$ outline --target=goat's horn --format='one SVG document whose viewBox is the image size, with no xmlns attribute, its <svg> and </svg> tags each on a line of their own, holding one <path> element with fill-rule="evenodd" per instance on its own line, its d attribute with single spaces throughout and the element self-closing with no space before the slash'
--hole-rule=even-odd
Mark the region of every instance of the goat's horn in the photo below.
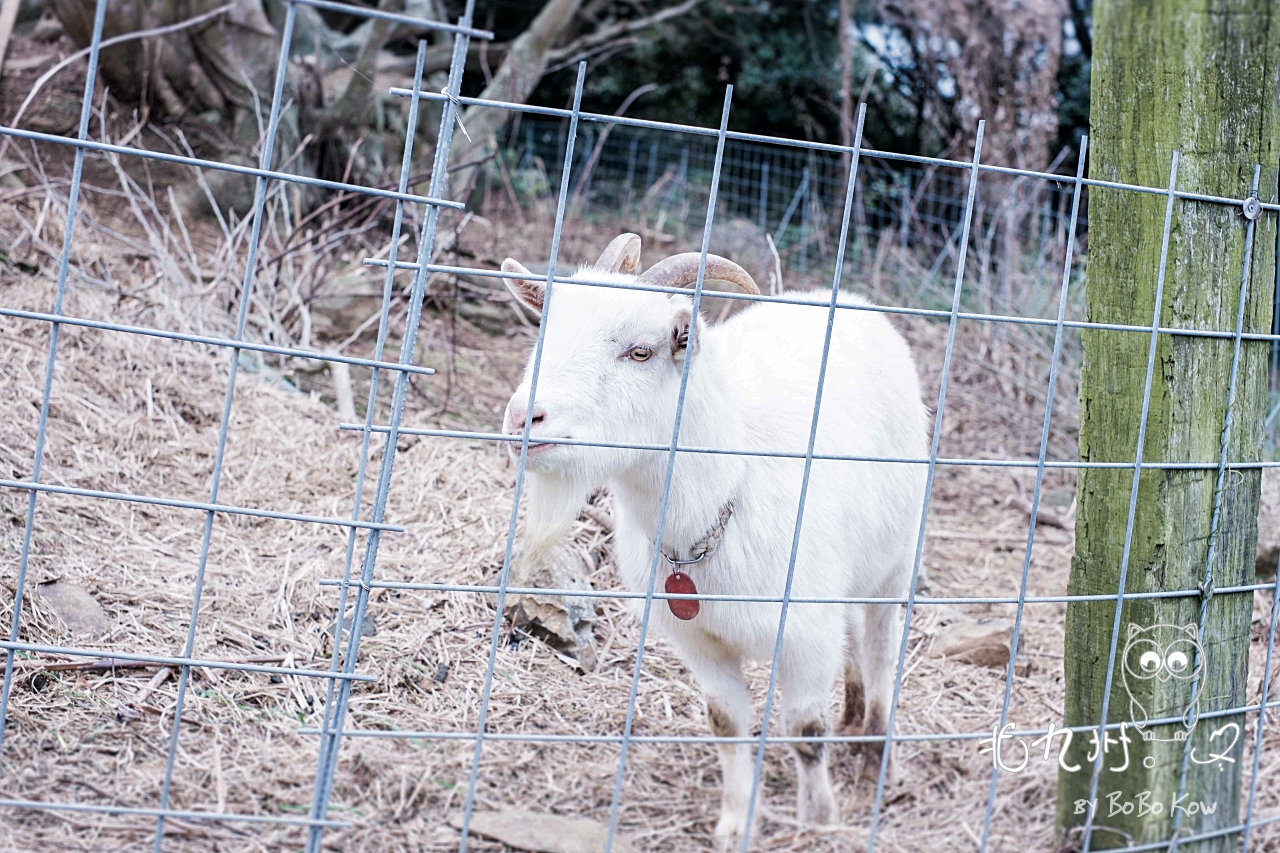
<svg viewBox="0 0 1280 853">
<path fill-rule="evenodd" d="M 637 279 L 637 283 L 653 286 L 683 288 L 696 283 L 700 259 L 700 252 L 686 252 L 669 257 L 649 268 Z M 759 295 L 760 291 L 750 274 L 737 263 L 713 254 L 707 254 L 704 280 L 722 280 L 733 284 L 745 293 Z"/>
<path fill-rule="evenodd" d="M 633 233 L 624 233 L 613 239 L 603 252 L 594 266 L 598 270 L 614 273 L 621 271 L 628 272 L 634 272 L 638 269 L 641 247 L 641 238 Z"/>
</svg>

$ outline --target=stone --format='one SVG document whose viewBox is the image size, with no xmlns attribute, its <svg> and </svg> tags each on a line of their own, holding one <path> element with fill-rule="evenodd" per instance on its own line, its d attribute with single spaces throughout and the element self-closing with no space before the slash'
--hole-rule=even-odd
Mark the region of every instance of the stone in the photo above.
<svg viewBox="0 0 1280 853">
<path fill-rule="evenodd" d="M 1267 579 L 1275 576 L 1280 555 L 1280 468 L 1263 468 L 1259 510 L 1256 570 L 1259 579 Z"/>
<path fill-rule="evenodd" d="M 504 613 L 512 625 L 534 636 L 577 661 L 583 672 L 592 672 L 598 664 L 593 635 L 596 603 L 595 597 L 546 594 L 520 594 L 507 596 Z M 568 542 L 545 543 L 522 549 L 514 556 L 509 583 L 510 587 L 525 588 L 560 589 L 591 591 L 592 587 L 588 578 L 591 569 L 581 551 Z"/>
<path fill-rule="evenodd" d="M 603 853 L 608 827 L 598 821 L 513 809 L 495 811 L 477 811 L 473 813 L 470 825 L 470 833 L 500 842 L 515 850 L 543 853 Z M 635 853 L 636 849 L 629 840 L 616 833 L 611 848 L 616 853 Z M 463 813 L 453 813 L 449 819 L 450 826 L 461 830 Z"/>
<path fill-rule="evenodd" d="M 938 629 L 934 636 L 932 651 L 949 659 L 987 667 L 1004 667 L 1008 665 L 1013 626 L 1010 621 L 997 619 L 980 621 L 961 615 L 945 626 Z"/>
<path fill-rule="evenodd" d="M 361 637 L 368 637 L 376 636 L 377 632 L 377 626 L 375 617 L 366 611 L 361 627 Z M 343 634 L 344 638 L 348 635 L 353 625 L 354 612 L 344 618 L 342 624 Z M 328 628 L 328 633 L 332 635 L 337 625 L 337 621 L 335 618 L 335 622 L 330 624 Z"/>
<path fill-rule="evenodd" d="M 54 614 L 72 634 L 99 637 L 109 632 L 110 622 L 104 609 L 86 589 L 73 583 L 60 580 L 37 585 L 35 591 L 39 604 Z"/>
</svg>

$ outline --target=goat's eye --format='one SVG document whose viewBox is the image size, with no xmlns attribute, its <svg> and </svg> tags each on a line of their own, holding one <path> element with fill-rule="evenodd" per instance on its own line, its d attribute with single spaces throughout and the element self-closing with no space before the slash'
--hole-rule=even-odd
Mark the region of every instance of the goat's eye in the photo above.
<svg viewBox="0 0 1280 853">
<path fill-rule="evenodd" d="M 628 355 L 633 361 L 640 362 L 646 361 L 653 355 L 653 349 L 642 346 L 636 346 L 629 350 Z"/>
</svg>

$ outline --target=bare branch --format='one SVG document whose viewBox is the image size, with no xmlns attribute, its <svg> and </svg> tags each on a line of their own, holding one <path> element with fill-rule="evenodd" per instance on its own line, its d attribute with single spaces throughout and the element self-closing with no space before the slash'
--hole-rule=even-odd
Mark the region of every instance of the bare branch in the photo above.
<svg viewBox="0 0 1280 853">
<path fill-rule="evenodd" d="M 416 54 L 396 55 L 385 51 L 378 57 L 377 70 L 379 74 L 398 75 L 412 78 L 416 67 Z M 449 70 L 453 52 L 453 46 L 451 42 L 428 46 L 424 61 L 424 76 L 436 72 Z M 491 61 L 503 59 L 510 47 L 510 43 L 488 43 L 487 53 Z M 468 62 L 479 61 L 480 45 L 472 41 L 468 53 Z"/>
<path fill-rule="evenodd" d="M 840 53 L 840 64 L 839 113 L 842 144 L 847 147 L 852 146 L 855 127 L 853 119 L 854 107 L 852 87 L 853 81 L 854 37 L 852 15 L 853 0 L 839 0 L 839 17 L 838 22 Z M 845 154 L 844 159 L 844 169 L 846 182 L 852 155 Z"/>
<path fill-rule="evenodd" d="M 566 45 L 548 52 L 546 58 L 547 62 L 554 65 L 574 56 L 623 37 L 628 36 L 685 14 L 697 7 L 704 0 L 685 0 L 685 2 L 661 10 L 651 15 L 641 18 L 619 21 L 578 38 Z"/>
<path fill-rule="evenodd" d="M 4 0 L 0 8 L 0 69 L 2 69 L 4 58 L 19 10 L 20 0 Z"/>
<path fill-rule="evenodd" d="M 605 126 L 595 144 L 589 161 L 584 169 L 570 202 L 571 208 L 576 207 L 581 201 L 584 195 L 589 189 L 591 177 L 603 151 L 605 143 L 610 133 L 617 125 L 609 122 Z M 632 91 L 614 112 L 614 116 L 623 116 L 626 111 L 639 97 L 658 88 L 658 83 L 649 83 L 641 86 Z"/>
<path fill-rule="evenodd" d="M 548 67 L 543 74 L 550 74 L 576 64 L 581 61 L 608 54 L 631 47 L 638 43 L 639 39 L 632 37 L 625 37 L 588 50 Z"/>
<path fill-rule="evenodd" d="M 548 0 L 526 30 L 511 42 L 504 61 L 479 97 L 486 99 L 524 103 L 543 76 L 551 46 L 570 23 L 581 4 L 581 0 Z M 472 142 L 459 146 L 455 140 L 458 160 L 465 161 L 485 155 L 496 147 L 496 137 L 509 119 L 508 111 L 492 108 L 469 107 L 462 118 L 469 131 Z M 471 184 L 475 170 L 460 170 L 451 181 L 451 193 L 455 197 Z"/>
</svg>

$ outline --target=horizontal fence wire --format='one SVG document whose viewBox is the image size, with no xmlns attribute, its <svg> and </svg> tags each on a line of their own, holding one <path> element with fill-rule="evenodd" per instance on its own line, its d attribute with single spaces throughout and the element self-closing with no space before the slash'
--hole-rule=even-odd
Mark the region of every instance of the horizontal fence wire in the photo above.
<svg viewBox="0 0 1280 853">
<path fill-rule="evenodd" d="M 843 159 L 834 153 L 779 149 L 774 145 L 733 141 L 726 145 L 717 216 L 759 236 L 770 234 L 784 266 L 805 273 L 816 263 L 832 264 L 835 230 L 825 211 L 839 208 L 843 189 Z M 637 223 L 660 230 L 663 222 L 678 235 L 704 225 L 703 207 L 689 200 L 706 197 L 715 153 L 709 140 L 681 141 L 668 133 L 624 126 L 586 132 L 573 192 L 585 211 L 616 217 L 619 207 Z M 964 207 L 965 180 L 960 169 L 931 164 L 928 168 L 871 161 L 860 164 L 846 261 L 850 274 L 864 273 L 873 265 L 875 253 L 862 250 L 867 243 L 886 238 L 902 248 L 924 249 L 931 255 L 953 250 Z M 979 206 L 1011 222 L 1017 243 L 1041 250 L 1065 238 L 1063 201 L 1069 197 L 1062 184 L 1046 184 L 1030 195 L 1015 187 L 985 187 Z M 566 128 L 563 122 L 527 118 L 511 134 L 506 145 L 515 189 L 525 193 L 558 179 Z"/>
<path fill-rule="evenodd" d="M 1100 469 L 1215 470 L 1218 462 L 1078 462 L 1063 460 L 1049 460 L 1045 463 L 1049 468 L 1072 469 Z M 399 434 L 457 438 L 502 443 L 519 443 L 521 439 L 515 435 L 457 430 L 442 430 L 406 427 L 399 430 Z M 682 453 L 740 455 L 763 458 L 804 458 L 805 454 L 799 451 L 759 450 L 690 446 L 681 445 L 676 449 Z M 576 439 L 548 438 L 539 442 L 551 445 L 654 451 L 668 450 L 661 445 Z M 1037 467 L 1037 460 L 939 457 L 936 464 L 947 465 L 989 467 Z M 837 454 L 815 454 L 814 458 L 829 461 L 860 462 L 886 462 L 906 464 L 928 464 L 930 460 L 922 457 L 861 456 Z M 1280 460 L 1248 461 L 1227 461 L 1227 468 L 1241 470 L 1280 467 Z M 364 426 L 357 424 L 341 424 L 339 428 L 348 431 L 365 430 Z M 390 430 L 386 425 L 369 427 L 374 432 L 385 433 Z"/>
<path fill-rule="evenodd" d="M 0 648 L 23 652 L 79 657 L 87 657 L 109 661 L 131 661 L 166 666 L 194 667 L 275 675 L 285 675 L 324 678 L 335 678 L 367 682 L 377 682 L 378 676 L 349 673 L 335 674 L 326 671 L 194 658 L 189 656 L 180 657 L 139 654 L 103 649 L 87 649 L 62 646 L 5 641 L 0 641 Z"/>
<path fill-rule="evenodd" d="M 331 828 L 349 828 L 352 824 L 348 822 L 331 820 L 317 821 L 305 818 L 293 818 L 280 816 L 208 812 L 168 809 L 156 809 L 83 803 L 60 803 L 0 798 L 0 808 L 7 808 L 58 812 L 63 811 L 93 813 L 110 815 L 152 817 L 160 819 L 169 819 L 234 823 L 267 824 L 306 827 L 319 826 Z"/>
<path fill-rule="evenodd" d="M 555 276 L 553 281 L 599 288 L 680 295 L 688 292 L 681 289 L 640 284 L 631 284 L 593 279 L 587 274 L 580 278 L 576 276 Z M 950 317 L 949 311 L 901 306 L 886 306 L 837 301 L 836 308 L 846 310 L 943 319 Z M 708 291 L 705 298 L 737 301 L 820 307 L 826 307 L 826 303 L 801 296 L 777 296 Z M 545 277 L 503 272 L 489 269 L 431 264 L 426 267 L 427 271 L 459 275 L 472 275 L 483 278 L 542 281 Z M 1030 326 L 1053 327 L 1057 322 L 1050 318 L 989 314 L 959 311 L 957 319 Z M 1064 320 L 1064 328 L 1150 333 L 1150 327 L 1127 324 Z M 1157 329 L 1158 334 L 1234 340 L 1235 333 L 1223 330 L 1165 327 Z M 1280 343 L 1280 334 L 1241 332 L 1241 340 Z M 387 262 L 377 259 L 365 259 L 365 265 L 377 267 L 388 267 Z M 417 270 L 416 264 L 397 263 L 395 268 Z"/>
<path fill-rule="evenodd" d="M 345 527 L 384 530 L 403 533 L 404 527 L 352 519 L 334 518 L 260 509 L 208 502 L 199 502 L 168 498 L 53 485 L 27 481 L 0 479 L 0 487 L 31 492 L 85 497 L 175 508 L 201 510 L 206 512 L 321 524 Z"/>
<path fill-rule="evenodd" d="M 1202 597 L 1206 588 L 1128 592 L 1125 582 L 1142 470 L 1216 471 L 1215 525 L 1224 472 L 1275 467 L 1280 462 L 1228 459 L 1229 405 L 1218 460 L 1147 461 L 1144 446 L 1158 340 L 1173 336 L 1228 340 L 1271 343 L 1272 375 L 1280 346 L 1280 325 L 1265 333 L 1243 331 L 1244 301 L 1235 330 L 1167 327 L 1160 316 L 1170 233 L 1177 203 L 1198 202 L 1275 213 L 1280 205 L 1252 197 L 1228 198 L 1178 189 L 1176 153 L 1167 188 L 1086 178 L 1086 144 L 1080 145 L 1074 174 L 982 164 L 982 125 L 978 124 L 972 161 L 878 151 L 863 147 L 860 129 L 850 146 L 730 131 L 730 87 L 718 129 L 581 111 L 586 65 L 580 63 L 570 110 L 462 97 L 462 76 L 471 38 L 492 39 L 493 33 L 473 27 L 474 0 L 455 25 L 329 0 L 288 0 L 266 132 L 256 168 L 96 141 L 88 137 L 107 0 L 97 0 L 76 138 L 0 126 L 0 135 L 75 151 L 53 310 L 47 313 L 0 308 L 0 315 L 47 325 L 50 333 L 30 480 L 0 480 L 0 487 L 28 492 L 5 662 L 0 711 L 0 761 L 15 673 L 38 655 L 143 663 L 180 670 L 158 808 L 0 798 L 0 808 L 98 813 L 155 819 L 154 851 L 164 848 L 167 820 L 273 824 L 306 828 L 308 853 L 320 853 L 324 829 L 353 825 L 328 818 L 344 737 L 472 742 L 458 851 L 468 849 L 487 741 L 620 745 L 609 810 L 607 850 L 617 838 L 631 744 L 743 744 L 756 746 L 749 809 L 756 809 L 767 744 L 882 743 L 867 849 L 874 850 L 884 811 L 889 748 L 895 742 L 968 741 L 1114 730 L 1107 707 L 1125 601 Z M 692 355 L 685 359 L 669 445 L 552 438 L 547 444 L 667 452 L 655 541 L 661 543 L 678 456 L 691 453 L 805 460 L 784 591 L 779 595 L 677 594 L 656 590 L 661 552 L 654 547 L 645 590 L 531 588 L 509 582 L 533 422 L 518 435 L 405 426 L 408 379 L 434 371 L 413 362 L 429 275 L 523 276 L 433 262 L 440 211 L 467 209 L 446 196 L 452 137 L 463 107 L 494 107 L 522 116 L 499 155 L 512 161 L 517 187 L 537 193 L 558 186 L 547 273 L 522 277 L 545 285 L 544 315 L 551 312 L 557 283 L 692 296 L 692 339 L 703 298 L 825 307 L 827 348 L 837 311 L 856 310 L 947 320 L 948 330 L 929 456 L 917 458 L 823 454 L 815 449 L 828 349 L 822 353 L 807 449 L 737 449 L 683 445 L 680 436 Z M 234 336 L 216 337 L 75 317 L 64 312 L 85 158 L 89 153 L 147 159 L 252 177 L 255 190 Z M 56 485 L 41 481 L 59 336 L 63 325 L 231 350 L 207 502 Z M 31 643 L 19 640 L 38 497 L 39 493 L 197 510 L 206 515 L 181 654 L 167 655 Z M 287 70 L 300 6 L 441 31 L 454 37 L 448 84 L 442 93 L 422 88 L 426 41 L 419 42 L 414 86 L 389 90 L 409 102 L 400 179 L 395 189 L 324 180 L 274 169 Z M 384 272 L 376 343 L 370 359 L 254 342 L 245 338 L 269 185 L 278 182 L 385 199 L 396 204 L 388 257 L 363 262 Z M 372 372 L 364 423 L 340 426 L 362 434 L 349 519 L 227 505 L 219 494 L 241 350 L 355 366 Z M 219 513 L 334 526 L 348 531 L 342 576 L 318 581 L 323 589 L 337 589 L 339 605 L 327 670 L 207 659 L 194 655 L 214 517 Z M 298 734 L 318 737 L 317 765 L 308 817 L 206 812 L 172 808 L 172 782 L 192 667 L 319 680 L 327 686 L 321 726 L 298 728 Z M 526 594 L 642 601 L 643 613 L 624 726 L 618 733 L 492 731 L 487 724 L 506 599 Z M 405 530 L 385 519 L 399 436 L 519 444 L 519 455 L 503 560 L 496 584 L 400 583 L 376 578 L 380 534 Z M 353 683 L 377 682 L 383 676 L 356 672 L 371 592 L 382 589 L 496 595 L 475 729 L 467 731 L 359 729 L 347 720 Z M 653 601 L 690 600 L 781 604 L 761 733 L 741 736 L 652 735 L 634 732 L 636 705 Z M 909 589 L 905 596 L 817 597 L 791 593 L 813 461 L 924 465 L 928 475 Z M 789 608 L 799 605 L 876 604 L 906 606 L 886 733 L 872 735 L 787 735 L 769 730 Z M 962 322 L 1024 325 L 1055 330 L 1037 458 L 948 458 L 939 453 L 957 326 Z M 1036 478 L 1017 594 L 938 597 L 918 594 L 933 478 L 938 466 L 1033 468 Z M 915 732 L 894 730 L 914 612 L 918 605 L 1017 605 L 996 731 Z M 1103 711 L 1098 725 L 1006 731 L 1024 606 L 1080 601 L 1116 602 Z M 1064 330 L 1116 331 L 1150 336 L 1137 450 L 1132 462 L 1050 460 L 1048 444 Z M 1118 468 L 1133 471 L 1120 585 L 1114 594 L 1033 595 L 1027 589 L 1045 471 Z M 1166 211 L 1154 317 L 1150 326 L 1069 320 L 1068 293 L 1078 282 L 1076 241 L 1087 229 L 1085 192 L 1100 190 L 1165 196 Z M 691 291 L 557 274 L 561 235 L 574 198 L 591 217 L 593 201 L 651 227 L 701 235 L 697 281 Z M 980 237 L 1000 230 L 1035 257 L 1035 275 L 1061 276 L 1054 318 L 963 310 L 969 255 Z M 703 292 L 717 220 L 744 223 L 773 242 L 789 273 L 821 277 L 830 297 Z M 867 305 L 840 299 L 845 281 L 876 263 L 872 244 L 925 251 L 935 259 L 927 277 L 942 281 L 944 265 L 955 270 L 947 308 Z M 1211 587 L 1213 596 L 1273 591 L 1262 696 L 1258 703 L 1205 712 L 1201 719 L 1257 714 L 1247 806 L 1243 823 L 1175 839 L 1177 845 L 1242 833 L 1280 820 L 1254 815 L 1265 716 L 1279 701 L 1268 697 L 1280 582 Z M 443 104 L 428 194 L 411 194 L 411 167 L 421 102 Z M 411 272 L 406 327 L 397 361 L 384 360 L 396 275 Z M 398 260 L 406 205 L 422 205 L 415 261 Z M 978 849 L 989 848 L 999 769 L 993 767 Z M 535 403 L 546 328 L 540 324 L 535 343 L 528 407 Z M 393 382 L 385 423 L 376 417 L 383 371 Z M 365 500 L 369 459 L 379 458 L 372 502 Z M 1165 849 L 1164 841 L 1121 848 L 1132 851 Z M 1092 813 L 1084 829 L 1084 853 L 1092 844 Z M 749 818 L 740 849 L 749 849 L 753 824 Z M 1250 247 L 1256 215 L 1247 222 Z"/>
<path fill-rule="evenodd" d="M 1119 593 L 1112 594 L 1028 595 L 1023 598 L 1006 596 L 989 596 L 951 597 L 919 596 L 914 599 L 917 604 L 964 605 L 1033 603 L 1064 603 L 1076 601 L 1113 601 L 1119 598 Z M 547 587 L 508 587 L 507 593 L 622 600 L 647 598 L 645 593 L 617 590 L 593 590 Z M 399 582 L 395 581 L 374 581 L 367 585 L 369 589 L 388 589 L 406 591 L 498 593 L 502 588 L 494 585 Z M 655 592 L 652 598 L 660 600 L 686 600 L 764 603 L 781 603 L 784 599 L 780 596 L 701 593 L 677 593 Z M 793 604 L 906 604 L 906 597 L 879 596 L 835 596 L 827 597 L 793 596 L 786 600 Z M 1124 600 L 1133 600 L 1198 597 L 1203 594 L 1200 588 L 1128 593 L 1124 595 Z M 1215 587 L 1214 595 L 1247 593 L 1273 589 L 1271 582 L 1242 585 Z M 336 579 L 323 579 L 318 582 L 321 586 L 338 587 L 355 585 Z"/>
<path fill-rule="evenodd" d="M 861 147 L 859 156 L 879 159 L 978 171 L 1010 176 L 1031 178 L 1053 182 L 1071 182 L 1070 177 L 1044 171 L 986 164 L 979 164 L 943 158 L 883 151 Z M 607 114 L 579 112 L 580 120 L 712 137 L 719 135 L 715 129 L 693 125 L 630 118 Z M 514 112 L 568 118 L 575 114 L 570 110 L 468 97 L 451 98 L 438 93 L 420 92 L 418 98 L 439 102 L 456 100 L 460 105 L 487 107 Z M 726 139 L 805 149 L 844 155 L 853 154 L 850 146 L 727 130 Z M 1167 189 L 1136 184 L 1085 178 L 1081 183 L 1086 186 L 1164 196 L 1168 194 Z M 1242 206 L 1244 199 L 1178 190 L 1173 193 L 1175 199 Z M 1280 203 L 1258 201 L 1257 210 L 1280 211 Z M 411 90 L 393 86 L 389 91 L 396 96 L 413 97 Z"/>
<path fill-rule="evenodd" d="M 766 742 L 783 744 L 812 743 L 882 743 L 888 740 L 916 742 L 960 741 L 992 739 L 992 729 L 980 732 L 904 733 L 889 735 L 769 735 Z M 537 732 L 486 732 L 486 739 L 522 742 L 567 742 L 622 743 L 623 735 L 556 734 Z M 431 730 L 405 731 L 382 729 L 347 729 L 342 734 L 370 739 L 449 740 L 475 740 L 474 732 L 455 732 Z M 736 736 L 632 735 L 631 739 L 639 743 L 695 743 L 700 744 L 759 743 L 760 736 Z M 1099 731 L 1098 725 L 1006 730 L 1005 738 L 1026 738 L 1070 731 L 1077 734 L 1089 734 Z M 1244 713 L 1255 713 L 1280 707 L 1280 700 L 1265 704 L 1256 704 L 1203 713 L 1201 719 L 1213 719 Z M 1179 717 L 1149 719 L 1151 725 L 1173 724 L 1181 721 Z M 300 735 L 318 735 L 326 733 L 322 729 L 307 727 L 298 730 Z M 1116 722 L 1105 725 L 1107 731 L 1118 731 L 1123 723 Z"/>
<path fill-rule="evenodd" d="M 0 308 L 0 316 L 124 333 L 148 337 L 160 338 L 215 347 L 265 353 L 291 357 L 313 359 L 329 363 L 337 363 L 384 370 L 395 370 L 425 376 L 434 375 L 434 369 L 417 365 L 408 365 L 349 356 L 329 352 L 277 346 L 160 329 L 120 324 L 83 318 L 79 318 L 5 308 Z"/>
<path fill-rule="evenodd" d="M 91 151 L 136 157 L 239 174 L 263 180 L 274 180 L 341 192 L 379 197 L 400 202 L 406 201 L 431 206 L 463 210 L 466 206 L 460 202 L 437 199 L 384 189 L 321 179 L 303 175 L 179 155 L 151 150 L 69 138 L 0 125 L 0 135 L 18 139 L 72 146 L 79 151 Z"/>
</svg>

